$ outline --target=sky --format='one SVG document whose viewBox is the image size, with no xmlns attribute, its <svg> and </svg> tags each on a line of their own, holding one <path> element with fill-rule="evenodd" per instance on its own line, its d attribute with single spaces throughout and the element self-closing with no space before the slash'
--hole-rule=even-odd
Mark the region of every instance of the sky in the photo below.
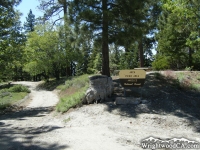
<svg viewBox="0 0 200 150">
<path fill-rule="evenodd" d="M 26 23 L 26 17 L 27 17 L 30 10 L 31 9 L 33 14 L 35 15 L 35 19 L 36 18 L 43 15 L 42 11 L 41 11 L 36 7 L 40 4 L 38 0 L 21 0 L 23 1 L 19 4 L 21 5 L 19 5 L 15 8 L 18 9 L 23 15 L 22 14 L 20 21 L 21 19 L 21 21 L 23 25 L 25 21 Z"/>
</svg>

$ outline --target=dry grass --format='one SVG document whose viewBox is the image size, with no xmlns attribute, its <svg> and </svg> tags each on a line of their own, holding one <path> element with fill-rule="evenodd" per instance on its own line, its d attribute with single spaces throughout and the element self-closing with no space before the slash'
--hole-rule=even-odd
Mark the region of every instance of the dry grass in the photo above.
<svg viewBox="0 0 200 150">
<path fill-rule="evenodd" d="M 163 74 L 166 78 L 167 79 L 171 79 L 170 82 L 174 82 L 175 83 L 171 83 L 174 84 L 180 88 L 187 90 L 191 90 L 200 91 L 200 72 L 192 71 L 174 71 L 166 70 L 168 71 L 164 71 Z"/>
<path fill-rule="evenodd" d="M 88 76 L 90 75 L 81 75 L 83 76 L 74 77 L 69 79 L 65 81 L 65 85 L 64 83 L 56 88 L 60 90 L 59 98 L 60 96 L 60 100 L 56 107 L 56 110 L 63 113 L 67 111 L 71 108 L 81 105 L 84 99 L 85 93 L 89 86 L 89 80 Z"/>
</svg>

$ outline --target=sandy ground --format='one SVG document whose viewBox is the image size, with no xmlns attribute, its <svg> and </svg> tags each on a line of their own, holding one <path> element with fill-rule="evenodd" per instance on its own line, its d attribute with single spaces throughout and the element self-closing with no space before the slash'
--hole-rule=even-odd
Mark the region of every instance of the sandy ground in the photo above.
<svg viewBox="0 0 200 150">
<path fill-rule="evenodd" d="M 112 100 L 99 104 L 84 105 L 82 108 L 71 109 L 68 113 L 63 114 L 59 114 L 53 111 L 55 104 L 59 101 L 55 91 L 36 90 L 37 82 L 21 82 L 20 84 L 28 85 L 31 90 L 30 101 L 25 109 L 16 112 L 3 115 L 0 116 L 0 149 L 3 150 L 76 150 L 138 150 L 142 149 L 140 144 L 141 140 L 151 136 L 166 139 L 166 138 L 183 137 L 200 142 L 200 131 L 198 130 L 199 120 L 193 116 L 184 117 L 167 113 L 156 113 L 156 110 L 150 111 L 151 99 L 148 104 L 130 105 L 115 105 Z"/>
</svg>

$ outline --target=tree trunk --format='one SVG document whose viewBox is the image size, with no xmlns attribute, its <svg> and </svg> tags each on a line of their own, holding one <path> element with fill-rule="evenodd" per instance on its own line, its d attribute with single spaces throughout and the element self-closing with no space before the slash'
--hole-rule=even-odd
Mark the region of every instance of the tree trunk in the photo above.
<svg viewBox="0 0 200 150">
<path fill-rule="evenodd" d="M 70 75 L 71 69 L 70 71 L 70 67 L 69 65 L 66 69 L 66 76 L 68 77 L 72 75 Z"/>
<path fill-rule="evenodd" d="M 65 0 L 63 1 L 63 5 L 64 17 L 66 17 L 67 13 L 67 1 Z"/>
<path fill-rule="evenodd" d="M 189 53 L 188 64 L 190 68 L 192 65 L 192 57 L 193 51 L 191 47 L 189 47 Z"/>
<path fill-rule="evenodd" d="M 66 0 L 62 1 L 59 2 L 63 4 L 64 20 L 64 24 L 66 27 L 66 23 L 67 19 L 66 21 L 67 17 L 67 1 Z M 68 77 L 71 76 L 71 63 L 67 64 L 70 66 L 67 66 L 66 70 L 66 74 Z M 65 33 L 65 38 L 67 38 L 66 35 Z M 66 44 L 66 43 L 65 42 L 65 44 Z M 66 48 L 66 45 L 65 46 Z"/>
<path fill-rule="evenodd" d="M 143 52 L 144 54 L 143 49 L 143 43 L 142 38 L 140 39 L 138 45 L 139 43 L 138 47 L 139 53 L 140 63 L 140 67 L 144 67 L 144 59 Z"/>
<path fill-rule="evenodd" d="M 108 40 L 108 15 L 107 0 L 102 0 L 102 8 L 103 12 L 102 27 L 102 75 L 108 75 L 106 76 L 110 77 L 109 62 L 109 55 Z"/>
<path fill-rule="evenodd" d="M 59 80 L 60 78 L 60 72 L 58 68 L 57 70 L 56 68 L 55 73 L 56 80 Z"/>
<path fill-rule="evenodd" d="M 73 62 L 71 62 L 70 65 L 70 75 L 73 76 L 74 74 L 74 73 L 73 70 L 74 72 L 73 67 Z"/>
</svg>

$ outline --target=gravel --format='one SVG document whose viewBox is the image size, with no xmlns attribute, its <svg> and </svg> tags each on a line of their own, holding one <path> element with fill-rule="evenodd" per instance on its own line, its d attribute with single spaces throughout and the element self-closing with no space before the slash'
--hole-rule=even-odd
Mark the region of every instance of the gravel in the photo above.
<svg viewBox="0 0 200 150">
<path fill-rule="evenodd" d="M 31 89 L 30 99 L 24 109 L 11 113 L 5 114 L 0 116 L 0 149 L 5 150 L 138 150 L 142 149 L 140 145 L 141 140 L 151 136 L 166 139 L 166 138 L 181 137 L 200 142 L 200 131 L 195 130 L 199 124 L 199 120 L 193 117 L 189 118 L 183 117 L 176 115 L 163 113 L 163 114 L 151 111 L 150 108 L 151 103 L 135 105 L 115 105 L 114 102 L 106 102 L 99 104 L 84 105 L 83 107 L 71 109 L 66 114 L 60 114 L 54 111 L 54 108 L 59 99 L 55 91 L 36 90 L 37 82 L 17 82 L 26 85 Z"/>
</svg>

